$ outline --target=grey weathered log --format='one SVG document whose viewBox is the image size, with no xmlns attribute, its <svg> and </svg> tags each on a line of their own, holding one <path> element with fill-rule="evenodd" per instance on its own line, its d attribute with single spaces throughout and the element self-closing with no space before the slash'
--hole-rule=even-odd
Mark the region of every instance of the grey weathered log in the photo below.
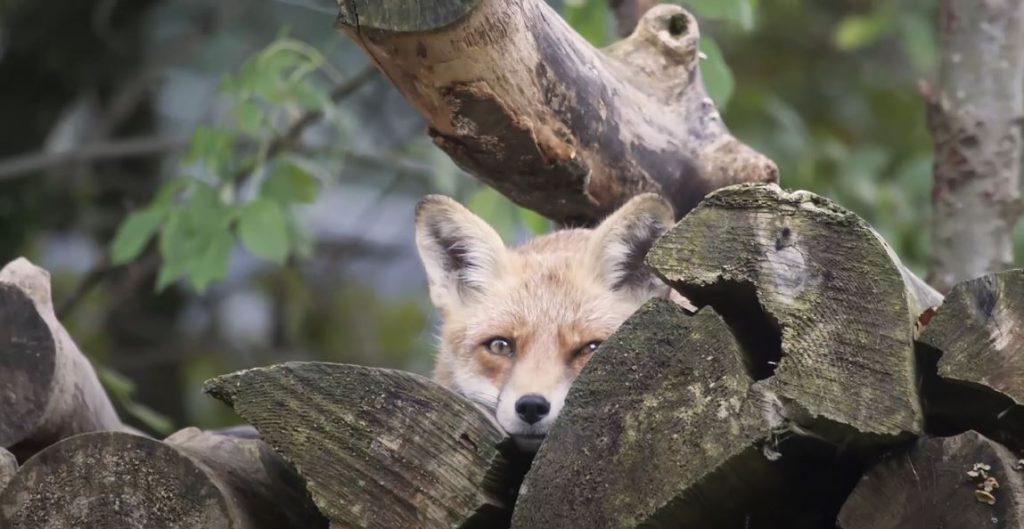
<svg viewBox="0 0 1024 529">
<path fill-rule="evenodd" d="M 330 363 L 296 362 L 232 373 L 207 382 L 206 391 L 232 406 L 238 414 L 258 429 L 265 440 L 290 461 L 309 484 L 309 489 L 321 511 L 338 527 L 397 529 L 424 529 L 466 527 L 492 528 L 507 523 L 510 501 L 504 480 L 509 461 L 498 447 L 505 437 L 491 418 L 466 400 L 420 376 L 396 371 Z"/>
<path fill-rule="evenodd" d="M 68 436 L 84 432 L 125 429 L 90 364 L 55 316 L 51 299 L 49 273 L 20 257 L 0 270 L 0 447 L 6 447 L 23 459 L 42 448 Z"/>
<path fill-rule="evenodd" d="M 144 529 L 159 527 L 172 527 L 184 529 L 326 529 L 327 523 L 311 502 L 301 480 L 287 464 L 262 441 L 214 435 L 191 428 L 177 432 L 164 442 L 127 433 L 101 432 L 77 435 L 50 446 L 27 461 L 0 495 L 0 527 L 7 529 L 33 529 L 41 527 L 79 527 Z"/>
<path fill-rule="evenodd" d="M 660 5 L 647 12 L 628 39 L 598 51 L 577 34 L 542 0 L 343 0 L 339 2 L 339 25 L 356 41 L 428 123 L 432 138 L 458 165 L 518 203 L 562 223 L 591 223 L 606 216 L 629 198 L 644 191 L 661 192 L 682 216 L 710 190 L 734 183 L 777 181 L 777 169 L 774 163 L 731 136 L 702 84 L 699 71 L 698 28 L 694 17 L 678 6 Z"/>
<path fill-rule="evenodd" d="M 10 452 L 3 448 L 0 448 L 0 492 L 2 492 L 6 486 L 8 482 L 12 479 L 18 468 L 18 463 L 14 455 Z"/>
<path fill-rule="evenodd" d="M 805 429 L 837 443 L 871 444 L 901 441 L 922 431 L 922 413 L 918 398 L 912 329 L 923 310 L 938 303 L 941 297 L 910 274 L 883 240 L 861 219 L 828 200 L 807 192 L 787 192 L 774 185 L 739 185 L 714 192 L 657 243 L 646 259 L 658 274 L 698 306 L 711 305 L 731 324 L 748 353 L 748 367 L 754 378 L 767 379 L 766 388 L 778 398 L 787 417 Z"/>
<path fill-rule="evenodd" d="M 671 302 L 656 298 L 640 309 L 597 351 L 571 389 L 558 421 L 543 443 L 521 489 L 512 521 L 515 529 L 552 528 L 566 529 L 701 528 L 785 527 L 789 529 L 825 527 L 834 517 L 858 475 L 855 465 L 835 455 L 828 445 L 789 433 L 775 401 L 747 376 L 741 350 L 722 318 L 706 307 L 693 317 Z"/>
<path fill-rule="evenodd" d="M 932 248 L 929 281 L 944 293 L 958 282 L 1012 267 L 1014 229 L 1021 215 L 1020 181 L 1021 161 L 1021 122 L 1024 117 L 1024 6 L 1024 0 L 977 1 L 973 0 L 941 0 L 938 27 L 940 57 L 939 78 L 935 86 L 923 85 L 929 128 L 935 141 Z"/>
<path fill-rule="evenodd" d="M 973 528 L 1024 529 L 1024 485 L 1017 458 L 1005 448 L 971 430 L 955 437 L 921 439 L 911 450 L 893 454 L 868 471 L 844 505 L 839 517 L 839 529 Z M 986 478 L 993 478 L 999 487 L 986 489 Z"/>
<path fill-rule="evenodd" d="M 992 438 L 1016 448 L 1024 448 L 1024 270 L 1016 269 L 963 282 L 955 286 L 930 321 L 920 337 L 927 375 L 923 388 L 930 426 L 938 433 L 948 434 L 973 428 Z"/>
</svg>

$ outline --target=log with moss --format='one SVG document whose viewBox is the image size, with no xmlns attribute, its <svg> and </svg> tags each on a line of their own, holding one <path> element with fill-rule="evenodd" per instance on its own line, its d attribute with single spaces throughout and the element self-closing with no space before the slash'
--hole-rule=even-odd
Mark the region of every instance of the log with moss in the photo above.
<svg viewBox="0 0 1024 529">
<path fill-rule="evenodd" d="M 654 299 L 632 316 L 595 354 L 570 391 L 561 416 L 543 444 L 523 484 L 513 521 L 513 528 L 612 529 L 700 527 L 739 528 L 785 527 L 791 529 L 825 527 L 831 522 L 858 475 L 858 462 L 838 456 L 828 444 L 789 433 L 775 401 L 747 375 L 742 351 L 721 317 L 708 307 L 691 317 L 672 302 Z"/>
<path fill-rule="evenodd" d="M 162 441 L 122 432 L 100 432 L 77 435 L 50 446 L 27 461 L 0 494 L 0 527 L 7 529 L 33 529 L 41 527 L 92 528 L 139 528 L 174 527 L 184 529 L 326 529 L 328 524 L 312 503 L 302 481 L 286 463 L 262 441 L 207 433 L 189 427 Z"/>
<path fill-rule="evenodd" d="M 948 434 L 970 429 L 975 429 L 1016 449 L 1024 449 L 1024 270 L 1011 270 L 963 282 L 955 286 L 927 325 L 919 339 L 927 376 L 924 385 L 925 403 L 931 429 L 937 433 Z"/>
<path fill-rule="evenodd" d="M 839 517 L 839 529 L 970 528 L 1017 529 L 1024 527 L 1024 480 L 1020 463 L 1007 449 L 971 430 L 955 437 L 923 439 L 908 451 L 895 453 L 868 471 L 843 507 Z"/>
<path fill-rule="evenodd" d="M 678 6 L 662 5 L 647 11 L 630 37 L 599 51 L 572 30 L 544 0 L 340 0 L 338 23 L 428 122 L 430 136 L 458 165 L 518 203 L 562 223 L 593 223 L 641 191 L 659 192 L 670 200 L 679 216 L 691 209 L 708 191 L 734 183 L 777 181 L 777 169 L 773 162 L 731 136 L 703 85 L 699 69 L 699 30 L 695 18 Z"/>
<path fill-rule="evenodd" d="M 491 418 L 468 401 L 418 375 L 389 370 L 316 362 L 294 362 L 221 376 L 207 383 L 207 392 L 232 406 L 239 415 L 258 429 L 265 440 L 290 461 L 307 481 L 315 503 L 335 526 L 374 529 L 409 529 L 494 528 L 506 524 L 516 484 L 514 468 L 518 465 L 503 434 Z"/>
<path fill-rule="evenodd" d="M 838 444 L 886 444 L 908 439 L 922 432 L 923 418 L 917 390 L 913 329 L 923 311 L 941 302 L 941 297 L 905 269 L 890 248 L 863 220 L 832 202 L 808 192 L 787 192 L 774 185 L 739 185 L 714 192 L 657 243 L 646 259 L 658 274 L 697 305 L 714 307 L 734 330 L 748 354 L 747 371 L 756 379 L 766 379 L 765 389 L 780 401 L 782 414 L 800 428 Z"/>
<path fill-rule="evenodd" d="M 77 433 L 124 429 L 122 424 L 92 367 L 55 316 L 51 298 L 49 273 L 21 257 L 0 270 L 0 389 L 0 447 L 6 447 L 22 459 L 59 440 Z"/>
</svg>

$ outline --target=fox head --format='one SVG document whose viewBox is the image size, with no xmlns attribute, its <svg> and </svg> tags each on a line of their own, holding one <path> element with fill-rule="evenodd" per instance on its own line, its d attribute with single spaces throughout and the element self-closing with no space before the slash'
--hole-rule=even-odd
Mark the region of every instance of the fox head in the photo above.
<svg viewBox="0 0 1024 529">
<path fill-rule="evenodd" d="M 427 274 L 431 299 L 443 318 L 434 379 L 487 409 L 522 449 L 535 451 L 562 409 L 569 387 L 599 344 L 647 300 L 655 296 L 667 296 L 670 290 L 647 270 L 643 258 L 652 245 L 674 222 L 672 207 L 656 194 L 643 194 L 632 199 L 594 229 L 567 229 L 536 238 L 519 248 L 507 248 L 497 233 L 484 221 L 450 198 L 432 195 L 419 203 L 416 216 L 416 243 Z"/>
</svg>

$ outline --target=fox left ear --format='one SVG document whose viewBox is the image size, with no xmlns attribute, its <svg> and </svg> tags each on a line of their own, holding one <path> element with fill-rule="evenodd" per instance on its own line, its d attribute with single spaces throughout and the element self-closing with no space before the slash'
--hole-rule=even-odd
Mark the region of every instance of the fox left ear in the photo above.
<svg viewBox="0 0 1024 529">
<path fill-rule="evenodd" d="M 674 225 L 674 213 L 672 207 L 659 195 L 652 193 L 635 196 L 595 228 L 588 251 L 591 262 L 596 264 L 598 271 L 606 280 L 612 290 L 628 290 L 639 296 L 667 295 L 669 289 L 655 277 L 644 262 L 644 258 L 657 239 Z"/>
</svg>

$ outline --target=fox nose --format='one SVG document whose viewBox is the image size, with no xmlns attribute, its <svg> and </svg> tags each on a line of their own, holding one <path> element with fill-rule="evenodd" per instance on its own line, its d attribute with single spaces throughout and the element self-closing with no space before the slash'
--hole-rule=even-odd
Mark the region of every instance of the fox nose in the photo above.
<svg viewBox="0 0 1024 529">
<path fill-rule="evenodd" d="M 537 423 L 550 413 L 550 404 L 546 398 L 537 394 L 528 394 L 523 396 L 516 401 L 515 408 L 517 414 L 522 420 L 531 425 Z"/>
</svg>

